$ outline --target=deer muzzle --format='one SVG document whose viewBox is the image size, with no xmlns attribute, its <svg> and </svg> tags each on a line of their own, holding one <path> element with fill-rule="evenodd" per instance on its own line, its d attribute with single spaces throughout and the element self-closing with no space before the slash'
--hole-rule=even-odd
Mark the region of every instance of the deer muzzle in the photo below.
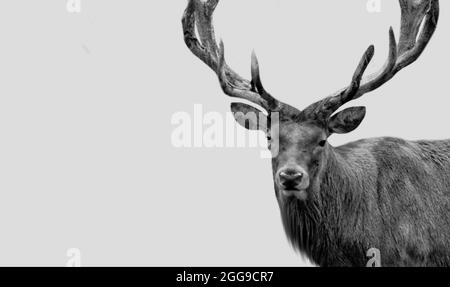
<svg viewBox="0 0 450 287">
<path fill-rule="evenodd" d="M 308 173 L 304 169 L 299 166 L 294 167 L 288 167 L 280 169 L 277 174 L 276 178 L 276 182 L 280 191 L 282 195 L 286 197 L 290 197 L 294 196 L 301 200 L 305 200 L 307 197 L 306 189 L 309 187 L 310 182 Z"/>
</svg>

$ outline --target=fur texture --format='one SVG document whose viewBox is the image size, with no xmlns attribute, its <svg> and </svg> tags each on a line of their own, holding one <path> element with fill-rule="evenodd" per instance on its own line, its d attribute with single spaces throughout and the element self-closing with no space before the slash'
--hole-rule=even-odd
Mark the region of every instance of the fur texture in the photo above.
<svg viewBox="0 0 450 287">
<path fill-rule="evenodd" d="M 280 202 L 282 218 L 286 233 L 294 247 L 320 266 L 364 266 L 368 260 L 365 253 L 371 248 L 378 248 L 381 252 L 381 262 L 383 266 L 450 266 L 450 140 L 442 141 L 425 141 L 411 142 L 393 138 L 377 138 L 358 141 L 334 148 L 327 144 L 323 165 L 307 191 L 309 196 L 308 201 L 302 201 L 292 198 Z"/>
</svg>

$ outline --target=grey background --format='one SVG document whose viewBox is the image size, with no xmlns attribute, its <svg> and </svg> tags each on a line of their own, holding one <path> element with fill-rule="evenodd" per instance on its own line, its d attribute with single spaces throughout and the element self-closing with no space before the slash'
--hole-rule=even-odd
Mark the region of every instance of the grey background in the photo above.
<svg viewBox="0 0 450 287">
<path fill-rule="evenodd" d="M 9 0 L 0 3 L 0 265 L 66 265 L 68 248 L 80 248 L 82 265 L 213 265 L 299 266 L 309 264 L 291 249 L 285 238 L 273 189 L 270 161 L 261 159 L 258 149 L 175 149 L 171 143 L 171 117 L 176 111 L 192 112 L 194 103 L 203 104 L 204 111 L 228 112 L 230 99 L 223 95 L 213 73 L 189 52 L 183 43 L 180 20 L 187 1 L 152 1 L 82 0 L 82 14 L 67 13 L 65 0 Z M 243 75 L 249 76 L 251 49 L 255 49 L 259 57 L 265 86 L 279 99 L 301 108 L 331 93 L 347 84 L 364 50 L 373 42 L 377 50 L 371 70 L 378 69 L 386 59 L 389 25 L 398 31 L 400 15 L 397 1 L 382 0 L 382 13 L 368 13 L 365 1 L 222 0 L 216 12 L 217 35 L 225 40 L 228 63 Z M 450 26 L 448 1 L 441 1 L 441 22 L 432 42 L 419 61 L 378 90 L 354 103 L 368 106 L 367 117 L 359 129 L 349 135 L 332 137 L 331 142 L 336 145 L 364 137 L 395 136 L 410 139 L 433 139 L 448 138 L 448 76 L 447 72 Z"/>
</svg>

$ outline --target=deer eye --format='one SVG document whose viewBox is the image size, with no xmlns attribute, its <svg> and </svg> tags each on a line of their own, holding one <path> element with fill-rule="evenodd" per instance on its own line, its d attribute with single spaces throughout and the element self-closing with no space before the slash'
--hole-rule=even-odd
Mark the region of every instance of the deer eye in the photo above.
<svg viewBox="0 0 450 287">
<path fill-rule="evenodd" d="M 321 147 L 324 147 L 326 144 L 326 140 L 322 140 L 317 144 Z"/>
</svg>

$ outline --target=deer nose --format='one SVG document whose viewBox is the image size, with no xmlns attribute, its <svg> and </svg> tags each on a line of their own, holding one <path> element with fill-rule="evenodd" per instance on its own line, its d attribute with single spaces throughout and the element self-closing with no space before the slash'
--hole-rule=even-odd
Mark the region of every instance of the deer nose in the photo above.
<svg viewBox="0 0 450 287">
<path fill-rule="evenodd" d="M 294 169 L 285 169 L 287 170 L 283 170 L 279 173 L 280 183 L 285 187 L 290 187 L 294 188 L 301 183 L 301 182 L 303 178 L 304 174 L 298 170 Z"/>
</svg>

